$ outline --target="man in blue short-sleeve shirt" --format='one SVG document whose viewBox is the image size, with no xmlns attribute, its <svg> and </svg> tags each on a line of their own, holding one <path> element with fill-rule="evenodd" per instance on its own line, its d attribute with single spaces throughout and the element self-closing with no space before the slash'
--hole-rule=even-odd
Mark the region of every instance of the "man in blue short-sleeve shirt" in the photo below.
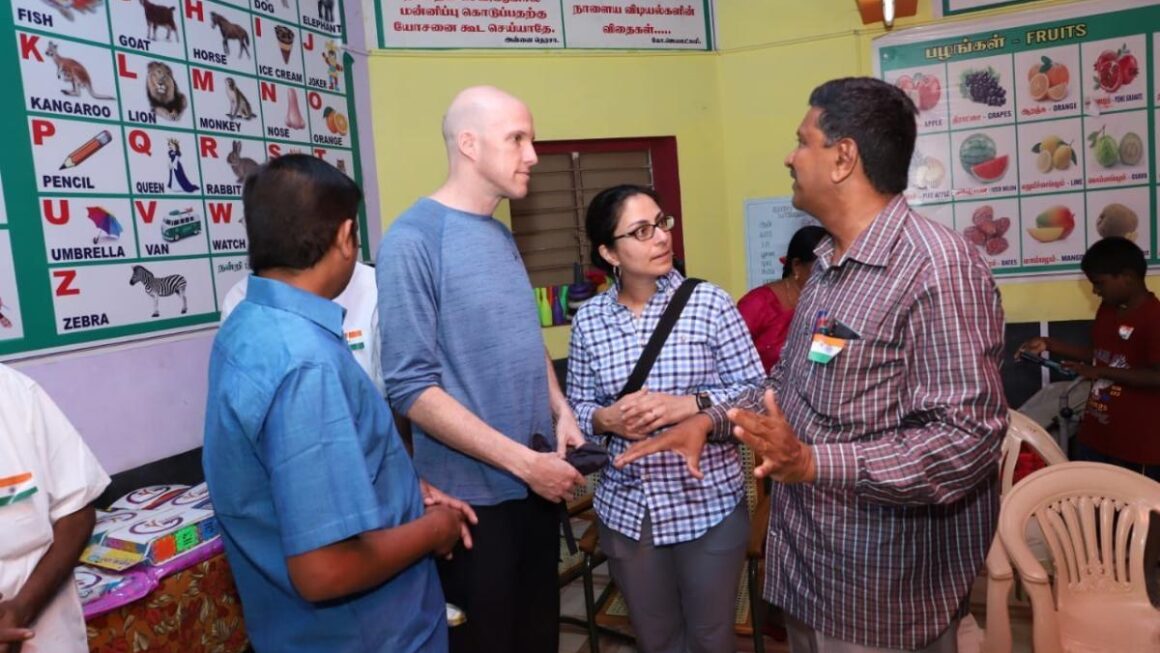
<svg viewBox="0 0 1160 653">
<path fill-rule="evenodd" d="M 361 191 L 347 176 L 314 157 L 289 155 L 271 161 L 245 182 L 244 201 L 252 271 L 247 297 L 221 327 L 211 353 L 204 455 L 206 477 L 241 598 L 248 632 L 258 651 L 332 652 L 444 652 L 447 648 L 444 600 L 431 554 L 446 554 L 460 538 L 469 509 L 442 495 L 425 507 L 423 491 L 384 400 L 349 352 L 343 333 L 343 308 L 331 301 L 349 282 L 358 252 L 355 222 Z"/>
</svg>

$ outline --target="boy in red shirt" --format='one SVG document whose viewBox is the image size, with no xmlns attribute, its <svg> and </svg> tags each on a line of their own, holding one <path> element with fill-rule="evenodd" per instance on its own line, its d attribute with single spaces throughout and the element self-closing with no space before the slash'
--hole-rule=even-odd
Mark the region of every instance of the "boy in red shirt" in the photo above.
<svg viewBox="0 0 1160 653">
<path fill-rule="evenodd" d="M 1160 482 L 1160 423 L 1155 420 L 1156 405 L 1160 405 L 1160 301 L 1145 285 L 1146 263 L 1144 253 L 1127 238 L 1111 237 L 1098 241 L 1089 248 L 1082 259 L 1081 268 L 1093 286 L 1093 292 L 1102 299 L 1092 327 L 1090 349 L 1050 338 L 1035 337 L 1023 344 L 1019 349 L 1036 355 L 1045 351 L 1070 359 L 1062 364 L 1093 383 L 1077 438 L 1076 459 L 1113 464 L 1139 472 Z"/>
</svg>

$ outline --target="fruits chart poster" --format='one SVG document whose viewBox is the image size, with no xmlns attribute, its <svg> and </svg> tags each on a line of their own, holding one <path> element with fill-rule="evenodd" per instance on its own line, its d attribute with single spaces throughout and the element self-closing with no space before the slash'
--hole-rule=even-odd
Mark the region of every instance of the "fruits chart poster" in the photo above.
<svg viewBox="0 0 1160 653">
<path fill-rule="evenodd" d="M 0 185 L 0 356 L 9 358 L 184 330 L 217 322 L 224 293 L 248 273 L 247 242 L 241 198 L 244 177 L 266 160 L 294 151 L 318 156 L 361 182 L 350 57 L 345 55 L 341 5 L 335 0 L 11 0 L 9 13 L 0 12 L 0 66 L 9 92 L 0 95 L 0 114 L 7 126 L 7 147 L 0 149 Z M 365 258 L 368 239 L 365 210 L 359 221 Z"/>
<path fill-rule="evenodd" d="M 975 245 L 999 278 L 1076 274 L 1085 249 L 1103 237 L 1122 235 L 1137 242 L 1152 268 L 1160 263 L 1157 253 L 1157 123 L 1160 118 L 1160 0 L 1103 0 L 949 25 L 918 28 L 880 38 L 873 44 L 876 75 L 906 91 L 918 108 L 918 136 L 905 195 L 917 211 L 957 231 Z"/>
</svg>

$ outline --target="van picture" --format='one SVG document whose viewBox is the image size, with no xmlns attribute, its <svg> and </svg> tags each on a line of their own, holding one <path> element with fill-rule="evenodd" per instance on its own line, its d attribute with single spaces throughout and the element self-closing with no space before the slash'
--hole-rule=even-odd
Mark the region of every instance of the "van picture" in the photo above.
<svg viewBox="0 0 1160 653">
<path fill-rule="evenodd" d="M 162 219 L 162 227 L 161 234 L 163 239 L 168 242 L 175 242 L 191 236 L 200 234 L 202 227 L 202 219 L 192 207 L 182 210 L 174 210 Z"/>
</svg>

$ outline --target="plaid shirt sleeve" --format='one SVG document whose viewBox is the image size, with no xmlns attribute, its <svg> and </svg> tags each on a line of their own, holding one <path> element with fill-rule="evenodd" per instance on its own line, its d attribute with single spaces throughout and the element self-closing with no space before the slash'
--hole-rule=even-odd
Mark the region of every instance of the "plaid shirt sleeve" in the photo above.
<svg viewBox="0 0 1160 653">
<path fill-rule="evenodd" d="M 569 349 L 566 386 L 568 399 L 576 418 L 579 428 L 588 440 L 596 442 L 598 436 L 594 432 L 594 414 L 601 406 L 597 401 L 596 378 L 591 366 L 591 352 L 584 342 L 584 320 L 576 319 L 573 323 Z"/>
<path fill-rule="evenodd" d="M 813 445 L 819 486 L 856 488 L 860 497 L 880 503 L 917 505 L 953 503 L 978 488 L 988 475 L 992 477 L 1001 442 L 994 434 L 1005 432 L 1007 419 L 1002 400 L 1003 392 L 998 372 L 1003 340 L 1000 298 L 991 276 L 985 270 L 971 269 L 981 264 L 963 260 L 930 270 L 912 307 L 906 329 L 906 370 L 908 394 L 903 403 L 909 416 L 892 436 L 863 441 Z M 994 364 L 979 364 L 986 359 Z"/>
<path fill-rule="evenodd" d="M 719 298 L 722 304 L 719 315 L 713 322 L 717 329 L 712 340 L 715 350 L 716 366 L 723 386 L 715 387 L 708 390 L 714 405 L 732 401 L 757 385 L 763 376 L 763 369 L 756 348 L 741 316 L 729 297 L 722 291 Z"/>
</svg>

